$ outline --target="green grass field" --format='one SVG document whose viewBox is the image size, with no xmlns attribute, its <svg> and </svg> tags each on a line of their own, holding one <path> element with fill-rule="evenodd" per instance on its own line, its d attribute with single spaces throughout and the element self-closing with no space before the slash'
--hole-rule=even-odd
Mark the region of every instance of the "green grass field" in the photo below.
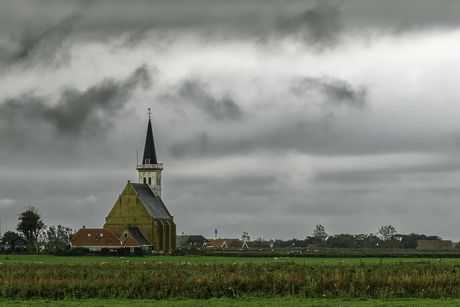
<svg viewBox="0 0 460 307">
<path fill-rule="evenodd" d="M 258 264 L 294 262 L 298 264 L 315 265 L 319 263 L 326 264 L 360 264 L 360 262 L 367 264 L 378 264 L 381 260 L 383 264 L 397 264 L 401 261 L 405 263 L 410 262 L 414 262 L 429 261 L 433 264 L 440 263 L 444 264 L 455 263 L 460 264 L 460 258 L 444 258 L 440 259 L 432 258 L 361 258 L 309 258 L 283 257 L 279 258 L 233 257 L 201 256 L 194 257 L 188 256 L 169 256 L 165 255 L 136 257 L 118 257 L 96 256 L 78 256 L 58 257 L 46 254 L 31 254 L 27 255 L 2 255 L 0 259 L 0 263 L 6 264 L 11 263 L 27 263 L 72 264 L 119 263 L 125 262 L 140 263 L 168 263 L 181 264 L 185 263 L 196 264 L 227 264 L 231 263 L 244 264 L 249 263 Z M 7 256 L 11 259 L 6 260 Z"/>
<path fill-rule="evenodd" d="M 460 300 L 456 299 L 448 300 L 412 299 L 364 300 L 366 299 L 307 299 L 303 300 L 293 299 L 263 299 L 251 298 L 231 299 L 224 298 L 220 299 L 198 300 L 166 300 L 162 301 L 146 300 L 107 300 L 99 299 L 77 300 L 53 301 L 38 300 L 22 301 L 0 300 L 0 306 L 50 306 L 48 307 L 60 306 L 77 307 L 75 306 L 92 307 L 103 307 L 124 306 L 128 305 L 133 306 L 157 306 L 161 307 L 166 306 L 188 307 L 197 306 L 218 307 L 237 306 L 246 306 L 250 307 L 261 306 L 273 307 L 278 306 L 288 307 L 301 306 L 334 307 L 363 307 L 374 306 L 381 307 L 385 306 L 390 307 L 409 307 L 413 306 L 428 307 L 447 307 L 460 305 Z"/>
</svg>

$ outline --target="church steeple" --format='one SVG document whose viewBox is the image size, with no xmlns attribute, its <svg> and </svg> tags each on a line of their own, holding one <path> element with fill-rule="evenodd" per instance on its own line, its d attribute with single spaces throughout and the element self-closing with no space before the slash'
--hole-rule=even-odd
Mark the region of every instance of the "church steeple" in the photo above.
<svg viewBox="0 0 460 307">
<path fill-rule="evenodd" d="M 157 160 L 154 141 L 153 135 L 153 131 L 151 123 L 150 114 L 149 115 L 149 119 L 146 138 L 143 157 L 142 164 L 157 164 Z"/>
<path fill-rule="evenodd" d="M 157 160 L 152 127 L 150 115 L 151 115 L 150 108 L 149 109 L 149 119 L 143 157 L 142 164 L 138 165 L 137 166 L 139 177 L 139 183 L 148 184 L 153 193 L 157 196 L 161 197 L 161 173 L 163 169 L 163 164 L 158 162 Z"/>
</svg>

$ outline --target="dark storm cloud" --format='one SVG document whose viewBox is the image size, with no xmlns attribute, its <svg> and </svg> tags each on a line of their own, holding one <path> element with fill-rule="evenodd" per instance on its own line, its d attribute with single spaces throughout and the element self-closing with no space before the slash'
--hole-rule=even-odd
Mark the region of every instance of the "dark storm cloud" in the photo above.
<svg viewBox="0 0 460 307">
<path fill-rule="evenodd" d="M 394 32 L 415 31 L 439 27 L 458 27 L 460 23 L 458 16 L 460 5 L 459 1 L 449 0 L 441 1 L 442 5 L 431 0 L 406 0 L 395 2 L 372 0 L 368 1 L 352 0 L 345 1 L 337 0 L 322 1 L 314 0 L 303 0 L 286 2 L 259 0 L 248 1 L 246 0 L 226 1 L 196 0 L 194 1 L 132 1 L 128 3 L 121 1 L 98 2 L 92 7 L 92 11 L 85 26 L 89 30 L 119 33 L 123 31 L 130 31 L 139 34 L 139 30 L 147 28 L 162 31 L 168 30 L 200 33 L 217 40 L 230 38 L 245 39 L 264 38 L 268 36 L 295 35 L 307 43 L 323 44 L 330 45 L 339 41 L 340 36 L 351 32 L 365 32 L 377 29 Z M 102 12 L 111 9 L 110 17 Z M 115 5 L 119 10 L 112 10 Z"/>
<path fill-rule="evenodd" d="M 66 40 L 79 19 L 79 15 L 73 15 L 50 27 L 44 30 L 35 29 L 30 26 L 23 30 L 18 38 L 6 46 L 0 46 L 0 63 L 7 65 L 13 65 L 21 63 L 32 64 L 40 63 L 41 64 L 53 64 L 57 65 L 67 62 L 70 56 L 70 45 L 66 44 Z"/>
<path fill-rule="evenodd" d="M 291 90 L 296 96 L 301 97 L 307 96 L 309 91 L 318 91 L 325 95 L 325 104 L 341 105 L 345 105 L 357 108 L 362 108 L 367 101 L 367 87 L 362 86 L 358 89 L 354 89 L 347 81 L 329 78 L 322 78 L 302 77 L 294 80 Z"/>
<path fill-rule="evenodd" d="M 338 41 L 340 32 L 344 29 L 341 23 L 341 17 L 338 5 L 331 5 L 326 1 L 322 1 L 314 8 L 305 10 L 305 11 L 298 15 L 290 16 L 283 16 L 279 23 L 279 29 L 282 34 L 299 33 L 300 37 L 307 43 L 320 44 L 325 45 L 334 44 Z"/>
<path fill-rule="evenodd" d="M 175 90 L 176 94 L 165 94 L 164 99 L 175 101 L 177 103 L 193 106 L 204 112 L 211 118 L 215 120 L 239 120 L 243 117 L 243 113 L 237 103 L 228 94 L 221 97 L 216 97 L 207 89 L 207 84 L 203 83 L 196 79 L 188 79 L 181 82 Z"/>
<path fill-rule="evenodd" d="M 273 151 L 295 149 L 299 151 L 325 155 L 336 154 L 352 154 L 366 149 L 361 145 L 349 146 L 340 138 L 329 133 L 324 121 L 326 120 L 330 123 L 335 111 L 342 107 L 361 110 L 368 103 L 367 90 L 365 86 L 355 89 L 347 81 L 330 78 L 321 78 L 303 77 L 294 79 L 288 91 L 303 102 L 308 107 L 305 109 L 296 107 L 292 111 L 289 105 L 293 102 L 289 100 L 283 101 L 285 107 L 277 111 L 268 109 L 267 115 L 262 115 L 263 110 L 259 109 L 244 113 L 245 120 L 239 121 L 229 121 L 231 131 L 236 131 L 229 137 L 217 137 L 211 133 L 197 131 L 195 135 L 184 140 L 172 142 L 169 148 L 171 154 L 175 157 L 182 158 L 186 156 L 222 156 L 236 154 L 246 154 L 258 149 Z M 232 118 L 235 116 L 223 116 L 227 110 L 222 103 L 210 98 L 208 92 L 203 91 L 204 85 L 194 80 L 187 80 L 181 85 L 177 101 L 183 104 L 190 103 L 204 111 L 214 119 Z M 307 118 L 304 113 L 317 107 L 322 110 L 318 115 Z M 343 136 L 345 140 L 350 140 L 350 136 Z M 238 119 L 243 113 L 239 110 Z M 251 124 L 259 122 L 258 127 Z M 266 128 L 259 130 L 259 125 Z M 367 144 L 374 144 L 370 139 Z"/>
<path fill-rule="evenodd" d="M 349 28 L 360 31 L 371 31 L 375 30 L 387 32 L 400 33 L 411 31 L 423 31 L 428 29 L 449 28 L 458 28 L 460 24 L 458 17 L 460 10 L 460 2 L 453 0 L 443 0 L 439 1 L 423 0 L 385 1 L 374 0 L 368 1 L 354 0 L 345 1 L 341 11 L 346 18 Z"/>
<path fill-rule="evenodd" d="M 52 106 L 47 97 L 40 97 L 27 94 L 14 98 L 10 98 L 0 104 L 0 138 L 3 148 L 10 147 L 19 148 L 36 138 L 43 140 L 48 138 L 55 139 L 51 135 L 67 138 L 94 137 L 104 134 L 111 125 L 114 118 L 118 115 L 129 100 L 133 90 L 140 86 L 149 87 L 151 82 L 147 67 L 141 66 L 133 72 L 133 74 L 123 81 L 117 81 L 113 79 L 105 79 L 99 84 L 93 86 L 83 91 L 71 88 L 66 89 L 61 92 L 58 102 Z"/>
<path fill-rule="evenodd" d="M 4 60 L 15 61 L 33 56 L 39 58 L 48 53 L 55 54 L 71 30 L 74 39 L 91 39 L 99 41 L 128 34 L 124 46 L 130 47 L 148 38 L 151 31 L 156 33 L 164 44 L 166 38 L 169 43 L 174 43 L 179 35 L 197 34 L 208 40 L 222 41 L 235 40 L 265 41 L 274 38 L 293 37 L 301 40 L 309 47 L 320 48 L 334 45 L 340 42 L 342 37 L 348 34 L 382 32 L 399 33 L 409 31 L 421 31 L 434 28 L 444 27 L 457 28 L 460 24 L 458 13 L 460 9 L 460 2 L 450 0 L 438 1 L 416 0 L 409 0 L 394 2 L 372 0 L 363 2 L 358 0 L 340 1 L 336 0 L 322 1 L 313 0 L 307 1 L 303 0 L 284 2 L 264 0 L 251 0 L 219 1 L 205 0 L 183 1 L 115 1 L 90 1 L 83 4 L 77 1 L 53 2 L 48 5 L 32 1 L 23 1 L 23 7 L 15 5 L 11 2 L 4 4 L 0 13 L 0 37 L 10 36 L 13 31 L 24 28 L 24 24 L 28 25 L 29 30 L 15 47 L 3 46 L 2 56 Z M 34 31 L 47 24 L 49 29 L 42 31 Z M 78 18 L 66 16 L 81 16 L 80 22 L 76 23 Z"/>
</svg>

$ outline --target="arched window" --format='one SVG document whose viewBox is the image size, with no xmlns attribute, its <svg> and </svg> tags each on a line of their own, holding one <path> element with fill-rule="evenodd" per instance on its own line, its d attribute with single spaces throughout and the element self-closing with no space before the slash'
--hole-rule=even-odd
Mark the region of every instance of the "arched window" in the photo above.
<svg viewBox="0 0 460 307">
<path fill-rule="evenodd" d="M 149 177 L 148 180 L 148 184 L 151 185 L 151 177 Z"/>
<path fill-rule="evenodd" d="M 144 176 L 143 181 L 143 183 L 146 184 L 146 178 Z"/>
</svg>

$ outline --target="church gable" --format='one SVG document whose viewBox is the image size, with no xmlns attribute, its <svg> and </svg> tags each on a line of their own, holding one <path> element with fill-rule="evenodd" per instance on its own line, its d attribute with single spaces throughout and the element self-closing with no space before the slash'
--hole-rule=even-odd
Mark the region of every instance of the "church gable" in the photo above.
<svg viewBox="0 0 460 307">
<path fill-rule="evenodd" d="M 128 180 L 128 183 L 115 204 L 107 217 L 107 221 L 114 218 L 121 218 L 127 223 L 125 224 L 130 224 L 136 222 L 129 219 L 133 218 L 144 218 L 150 216 L 149 212 L 143 204 L 139 196 L 135 191 L 130 182 Z"/>
</svg>

